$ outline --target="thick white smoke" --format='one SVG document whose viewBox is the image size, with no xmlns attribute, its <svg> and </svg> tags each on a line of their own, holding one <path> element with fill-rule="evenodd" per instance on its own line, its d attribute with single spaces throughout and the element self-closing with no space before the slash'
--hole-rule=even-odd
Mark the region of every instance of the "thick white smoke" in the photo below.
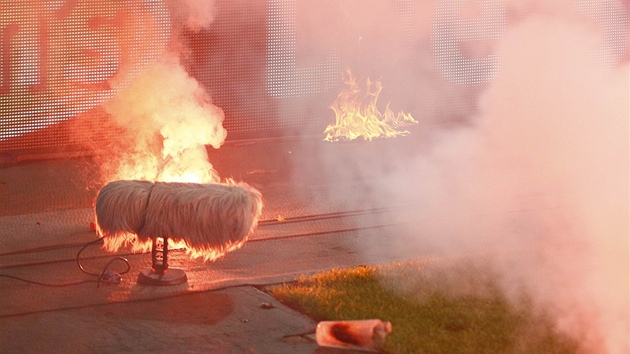
<svg viewBox="0 0 630 354">
<path fill-rule="evenodd" d="M 537 193 L 546 198 L 536 198 L 532 207 L 538 210 L 525 218 L 519 217 L 509 221 L 508 226 L 526 222 L 530 230 L 503 230 L 504 237 L 524 250 L 516 256 L 510 253 L 499 265 L 507 271 L 508 286 L 520 285 L 541 304 L 549 305 L 555 313 L 559 329 L 579 335 L 584 344 L 597 352 L 624 353 L 629 350 L 629 223 L 629 163 L 628 127 L 629 119 L 629 72 L 627 63 L 610 68 L 602 58 L 595 55 L 601 44 L 601 36 L 588 24 L 554 18 L 534 17 L 516 25 L 504 37 L 498 49 L 502 65 L 500 73 L 482 97 L 479 122 L 485 145 L 480 152 L 496 163 L 498 175 L 484 189 L 501 191 L 507 196 Z M 537 239 L 532 238 L 533 226 L 537 231 Z M 512 201 L 522 206 L 522 201 L 517 198 Z M 498 246 L 505 242 L 497 239 Z"/>
<path fill-rule="evenodd" d="M 186 27 L 192 30 L 197 31 L 203 28 L 207 28 L 214 20 L 215 16 L 215 4 L 213 0 L 206 1 L 200 0 L 181 0 L 172 2 L 176 5 L 172 7 L 172 15 L 177 18 L 180 17 Z"/>
<path fill-rule="evenodd" d="M 137 77 L 130 85 L 119 92 L 116 98 L 106 105 L 108 111 L 117 122 L 127 128 L 133 141 L 126 144 L 131 146 L 130 150 L 125 152 L 122 161 L 115 161 L 117 171 L 113 177 L 123 179 L 142 179 L 176 181 L 209 182 L 218 181 L 218 177 L 207 158 L 206 144 L 218 149 L 226 137 L 226 132 L 222 125 L 223 113 L 218 107 L 214 106 L 196 80 L 190 77 L 181 65 L 177 57 L 165 55 L 160 62 L 156 63 Z"/>
<path fill-rule="evenodd" d="M 428 253 L 484 252 L 491 254 L 507 293 L 526 292 L 536 304 L 552 312 L 558 329 L 575 336 L 592 352 L 621 353 L 629 352 L 629 205 L 629 62 L 601 60 L 610 29 L 580 11 L 578 0 L 506 0 L 508 22 L 505 33 L 489 44 L 501 60 L 495 77 L 486 85 L 472 89 L 446 83 L 429 52 L 431 28 L 427 14 L 434 14 L 436 0 L 414 3 L 420 18 L 413 34 L 418 41 L 418 56 L 412 61 L 398 60 L 382 74 L 385 82 L 390 74 L 406 78 L 429 78 L 408 84 L 391 98 L 396 107 L 413 104 L 428 116 L 469 114 L 464 125 L 447 129 L 431 128 L 422 138 L 430 141 L 414 157 L 401 153 L 400 165 L 388 163 L 386 167 L 339 159 L 342 154 L 328 146 L 321 151 L 320 160 L 337 169 L 325 171 L 332 185 L 349 176 L 367 177 L 388 182 L 372 195 L 366 192 L 358 208 L 414 199 L 424 207 L 412 218 L 403 249 L 421 249 Z M 139 132 L 123 166 L 126 172 L 119 171 L 118 178 L 162 178 L 168 175 L 187 175 L 191 161 L 203 162 L 195 169 L 207 172 L 206 179 L 218 179 L 207 161 L 205 145 L 220 146 L 225 137 L 220 109 L 212 105 L 195 80 L 189 77 L 173 54 L 156 64 L 108 105 L 108 110 L 121 124 Z M 210 2 L 185 2 L 196 16 L 174 15 L 194 27 L 211 22 Z M 357 50 L 382 58 L 398 53 L 373 50 L 365 39 Z M 476 114 L 471 114 L 469 102 L 457 102 L 482 89 Z M 377 19 L 356 25 L 364 32 L 372 28 L 376 34 L 384 23 Z M 345 185 L 332 188 L 329 203 L 348 203 L 334 197 Z M 357 62 L 371 69 L 378 66 L 369 57 Z M 316 159 L 296 162 L 297 168 L 308 168 Z M 148 174 L 138 161 L 150 162 Z M 367 9 L 370 5 L 363 1 L 355 5 Z M 423 126 L 425 116 L 414 116 Z M 409 46 L 390 44 L 390 49 Z M 184 170 L 177 169 L 182 158 Z"/>
<path fill-rule="evenodd" d="M 492 42 L 492 51 L 498 55 L 500 65 L 496 74 L 481 90 L 476 113 L 470 113 L 465 124 L 447 129 L 431 128 L 421 137 L 428 142 L 416 156 L 405 158 L 401 152 L 399 165 L 389 164 L 381 171 L 371 158 L 369 164 L 339 159 L 348 157 L 327 148 L 321 150 L 320 160 L 337 167 L 339 171 L 326 171 L 333 184 L 342 177 L 362 175 L 367 185 L 381 179 L 387 183 L 364 194 L 356 208 L 389 203 L 414 201 L 423 207 L 417 214 L 405 216 L 410 228 L 400 247 L 405 253 L 412 249 L 430 253 L 454 254 L 479 252 L 491 256 L 501 283 L 509 295 L 528 294 L 536 305 L 552 314 L 558 330 L 573 336 L 590 352 L 619 354 L 630 352 L 629 170 L 630 75 L 628 61 L 627 32 L 620 37 L 611 29 L 628 27 L 628 13 L 620 2 L 561 0 L 552 1 L 506 0 L 507 27 L 500 38 Z M 443 98 L 434 92 L 448 93 L 449 86 L 437 86 L 430 95 L 430 83 L 423 75 L 416 84 L 396 92 L 408 92 L 411 97 L 393 97 L 396 102 L 417 100 L 429 112 L 445 112 L 435 106 L 450 105 L 453 95 Z M 331 189 L 331 202 L 346 203 L 348 199 L 335 199 L 336 194 L 344 195 L 342 187 Z M 419 58 L 409 69 L 419 66 L 424 70 L 431 65 L 430 60 Z M 419 24 L 417 38 L 429 37 L 428 27 Z M 436 2 L 423 2 L 422 7 L 432 8 Z M 414 116 L 423 126 L 424 116 Z"/>
<path fill-rule="evenodd" d="M 481 98 L 479 116 L 475 118 L 476 128 L 444 136 L 432 155 L 420 157 L 414 164 L 418 174 L 433 177 L 423 194 L 440 205 L 419 222 L 417 230 L 431 230 L 428 236 L 439 237 L 438 247 L 456 252 L 491 250 L 507 291 L 513 293 L 524 291 L 540 306 L 553 313 L 558 329 L 574 336 L 589 350 L 608 353 L 627 353 L 629 349 L 629 253 L 628 165 L 629 74 L 627 63 L 611 68 L 594 56 L 602 40 L 591 24 L 535 15 L 513 26 L 502 39 L 497 51 L 501 58 L 501 70 Z M 427 242 L 423 231 L 416 232 L 415 242 Z"/>
<path fill-rule="evenodd" d="M 190 76 L 182 65 L 179 56 L 186 51 L 178 36 L 184 28 L 199 30 L 210 25 L 214 17 L 214 1 L 188 1 L 171 3 L 171 29 L 170 42 L 159 60 L 140 73 L 127 85 L 118 90 L 116 97 L 108 102 L 104 106 L 115 122 L 126 129 L 127 133 L 123 138 L 131 141 L 122 141 L 118 159 L 104 165 L 104 177 L 108 179 L 139 179 L 200 182 L 219 182 L 219 177 L 208 160 L 206 145 L 219 148 L 226 138 L 227 133 L 222 124 L 224 117 L 222 110 L 213 104 L 210 98 L 196 80 Z M 153 43 L 144 43 L 149 48 Z"/>
</svg>

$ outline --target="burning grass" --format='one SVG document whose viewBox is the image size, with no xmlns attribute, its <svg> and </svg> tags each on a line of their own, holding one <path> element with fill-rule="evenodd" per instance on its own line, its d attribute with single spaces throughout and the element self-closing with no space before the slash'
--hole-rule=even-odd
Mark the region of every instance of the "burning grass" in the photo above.
<svg viewBox="0 0 630 354">
<path fill-rule="evenodd" d="M 377 318 L 392 322 L 393 332 L 386 338 L 384 350 L 389 353 L 580 353 L 578 342 L 555 332 L 547 315 L 534 311 L 525 297 L 516 305 L 506 299 L 489 274 L 478 267 L 467 264 L 456 264 L 445 267 L 434 262 L 425 261 L 392 264 L 375 267 L 365 266 L 347 269 L 337 269 L 307 277 L 300 277 L 296 283 L 279 286 L 272 289 L 271 294 L 281 301 L 304 312 L 317 320 L 348 320 Z"/>
</svg>

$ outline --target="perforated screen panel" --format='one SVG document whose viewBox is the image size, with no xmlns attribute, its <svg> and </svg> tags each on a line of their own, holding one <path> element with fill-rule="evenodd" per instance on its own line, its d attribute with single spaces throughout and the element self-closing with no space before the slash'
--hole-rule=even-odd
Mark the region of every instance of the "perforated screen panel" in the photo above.
<svg viewBox="0 0 630 354">
<path fill-rule="evenodd" d="M 260 133 L 299 128 L 315 123 L 320 123 L 323 116 L 305 109 L 305 103 L 308 99 L 313 100 L 339 82 L 340 68 L 339 58 L 332 56 L 323 63 L 310 67 L 301 62 L 297 55 L 298 14 L 295 2 L 271 0 L 266 2 L 257 1 L 245 2 L 220 1 L 216 3 L 216 16 L 209 29 L 198 32 L 187 31 L 185 35 L 193 55 L 185 62 L 189 71 L 208 91 L 214 103 L 223 109 L 227 115 L 224 125 L 229 134 Z"/>
<path fill-rule="evenodd" d="M 447 121 L 474 113 L 480 91 L 501 71 L 501 58 L 496 55 L 495 46 L 515 24 L 539 10 L 557 16 L 558 10 L 532 8 L 528 10 L 502 0 L 395 0 L 391 1 L 325 0 L 303 0 L 199 1 L 204 7 L 188 8 L 195 1 L 155 0 L 68 0 L 48 1 L 2 0 L 0 19 L 0 151 L 105 142 L 115 139 L 121 126 L 111 120 L 104 105 L 166 52 L 177 53 L 179 62 L 206 92 L 210 101 L 225 112 L 223 124 L 228 133 L 228 139 L 322 132 L 333 116 L 329 106 L 343 87 L 342 73 L 349 68 L 361 79 L 374 78 L 383 81 L 382 101 L 425 121 Z M 597 54 L 605 57 L 609 65 L 616 65 L 628 58 L 628 1 L 573 0 L 561 21 L 588 21 L 602 35 L 602 44 Z M 206 23 L 190 25 L 189 18 L 206 17 Z"/>
<path fill-rule="evenodd" d="M 165 4 L 157 1 L 148 6 L 145 1 L 72 0 L 62 1 L 12 1 L 3 0 L 0 18 L 1 49 L 0 116 L 0 149 L 41 147 L 74 144 L 93 137 L 109 135 L 112 131 L 96 121 L 105 117 L 97 110 L 103 102 L 114 96 L 113 82 L 124 83 L 160 56 L 167 44 L 171 30 L 169 12 Z"/>
</svg>

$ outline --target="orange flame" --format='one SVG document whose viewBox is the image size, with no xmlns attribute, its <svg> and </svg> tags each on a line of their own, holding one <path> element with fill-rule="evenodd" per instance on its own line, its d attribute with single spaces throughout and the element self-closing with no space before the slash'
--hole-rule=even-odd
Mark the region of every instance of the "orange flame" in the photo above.
<svg viewBox="0 0 630 354">
<path fill-rule="evenodd" d="M 105 108 L 115 121 L 126 129 L 129 141 L 117 147 L 122 155 L 104 167 L 105 173 L 111 179 L 142 179 L 155 181 L 208 183 L 219 182 L 220 178 L 209 161 L 206 146 L 210 145 L 215 148 L 220 148 L 228 132 L 223 128 L 224 113 L 219 107 L 215 106 L 198 82 L 187 73 L 176 58 L 171 55 L 165 55 L 160 62 L 155 63 L 138 75 L 134 81 L 120 91 L 116 97 L 108 102 Z"/>
<path fill-rule="evenodd" d="M 119 91 L 117 96 L 106 104 L 106 108 L 108 112 L 117 123 L 126 128 L 128 141 L 123 141 L 118 147 L 120 156 L 103 165 L 103 174 L 110 180 L 144 180 L 170 182 L 219 183 L 220 176 L 209 161 L 206 146 L 210 145 L 218 149 L 225 139 L 227 132 L 222 125 L 224 114 L 222 110 L 213 104 L 207 94 L 194 78 L 190 77 L 177 58 L 166 54 L 160 62 L 155 63 L 136 77 L 130 84 Z M 139 240 L 133 233 L 117 237 L 110 237 L 105 241 L 108 249 L 117 249 L 122 246 L 130 246 L 133 252 L 146 252 L 151 250 L 152 242 Z M 208 248 L 193 248 L 184 241 L 169 239 L 169 249 L 184 249 L 193 258 L 202 258 L 207 261 L 219 258 L 226 253 Z M 242 244 L 235 244 L 226 246 L 227 251 L 238 248 Z"/>
<path fill-rule="evenodd" d="M 168 238 L 168 246 L 169 250 L 182 250 L 186 252 L 191 259 L 202 259 L 207 262 L 216 260 L 228 253 L 238 249 L 243 246 L 244 242 L 227 245 L 223 251 L 216 250 L 211 248 L 195 247 L 190 246 L 185 240 L 175 240 Z M 122 247 L 129 246 L 132 253 L 147 253 L 151 252 L 153 241 L 149 239 L 145 241 L 140 240 L 138 236 L 132 233 L 129 233 L 115 237 L 109 237 L 105 239 L 104 249 L 109 250 L 117 250 Z"/>
<path fill-rule="evenodd" d="M 390 109 L 388 102 L 384 113 L 380 112 L 377 106 L 377 102 L 383 87 L 380 81 L 373 81 L 367 78 L 365 91 L 363 91 L 351 71 L 347 70 L 344 81 L 347 86 L 346 90 L 341 92 L 335 101 L 330 107 L 336 114 L 336 122 L 325 129 L 326 136 L 325 141 L 353 140 L 359 137 L 369 141 L 375 138 L 388 138 L 403 135 L 408 135 L 409 131 L 396 130 L 400 127 L 419 123 L 408 113 L 400 112 L 396 114 Z"/>
</svg>

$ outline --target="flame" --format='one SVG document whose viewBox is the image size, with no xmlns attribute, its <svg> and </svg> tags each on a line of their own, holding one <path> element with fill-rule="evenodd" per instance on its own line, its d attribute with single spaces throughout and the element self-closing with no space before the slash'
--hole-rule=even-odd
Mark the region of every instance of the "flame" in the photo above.
<svg viewBox="0 0 630 354">
<path fill-rule="evenodd" d="M 220 177 L 208 159 L 207 145 L 218 149 L 224 142 L 227 132 L 222 125 L 224 114 L 222 110 L 213 104 L 204 90 L 195 79 L 189 76 L 177 57 L 165 55 L 160 62 L 155 63 L 119 92 L 117 96 L 106 104 L 106 109 L 117 123 L 126 128 L 126 135 L 121 139 L 117 158 L 109 160 L 101 167 L 107 180 L 143 180 L 167 182 L 219 183 Z M 241 244 L 227 245 L 223 252 L 207 248 L 193 248 L 183 240 L 169 239 L 169 249 L 183 249 L 193 258 L 202 258 L 207 261 L 219 258 L 228 252 L 241 246 Z M 114 250 L 124 246 L 129 246 L 133 252 L 149 252 L 153 242 L 140 240 L 132 233 L 106 239 L 106 249 Z"/>
<path fill-rule="evenodd" d="M 336 100 L 330 107 L 336 114 L 336 122 L 325 129 L 326 136 L 325 141 L 353 140 L 359 137 L 369 141 L 375 138 L 388 138 L 410 134 L 405 130 L 396 130 L 400 127 L 419 123 L 408 113 L 400 112 L 396 115 L 389 107 L 389 102 L 386 106 L 385 112 L 381 113 L 376 104 L 383 88 L 380 81 L 372 81 L 369 77 L 366 81 L 365 91 L 361 88 L 352 72 L 348 69 L 343 79 L 348 88 L 339 94 Z"/>
<path fill-rule="evenodd" d="M 224 113 L 220 108 L 214 105 L 205 91 L 194 78 L 190 77 L 180 63 L 179 58 L 166 54 L 160 62 L 155 63 L 142 73 L 129 85 L 120 91 L 118 95 L 104 106 L 116 123 L 124 127 L 128 135 L 127 140 L 121 143 L 119 157 L 110 161 L 108 165 L 103 167 L 104 173 L 110 180 L 121 179 L 140 179 L 153 181 L 211 183 L 220 181 L 218 174 L 208 160 L 207 145 L 218 149 L 225 140 L 227 132 L 223 127 Z"/>
<path fill-rule="evenodd" d="M 168 246 L 169 250 L 182 250 L 186 252 L 191 259 L 196 259 L 201 258 L 205 261 L 213 261 L 222 257 L 226 254 L 242 247 L 245 242 L 234 243 L 226 246 L 222 251 L 210 248 L 191 247 L 185 240 L 174 240 L 170 238 L 168 240 Z M 134 233 L 126 233 L 126 234 L 113 237 L 109 237 L 105 240 L 104 249 L 109 250 L 117 250 L 124 246 L 128 246 L 133 253 L 147 253 L 151 252 L 153 242 L 152 240 L 142 241 Z"/>
</svg>

